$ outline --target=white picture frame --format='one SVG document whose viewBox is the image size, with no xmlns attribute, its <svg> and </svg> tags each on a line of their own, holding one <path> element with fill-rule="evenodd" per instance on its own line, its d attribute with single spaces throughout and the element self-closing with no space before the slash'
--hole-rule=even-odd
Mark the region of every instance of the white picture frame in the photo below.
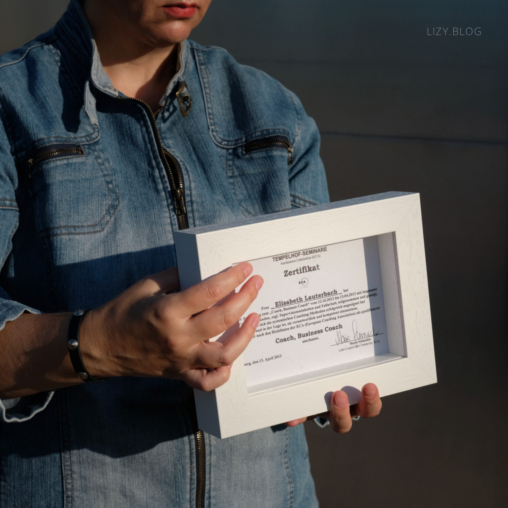
<svg viewBox="0 0 508 508">
<path fill-rule="evenodd" d="M 229 381 L 211 393 L 194 390 L 199 428 L 220 439 L 328 411 L 331 392 L 341 389 L 347 392 L 351 404 L 358 403 L 362 386 L 370 381 L 376 384 L 382 397 L 437 382 L 419 193 L 388 192 L 382 194 L 271 214 L 220 225 L 192 228 L 174 233 L 181 289 L 185 289 L 239 262 L 276 255 L 280 253 L 377 236 L 378 240 L 389 352 L 267 385 L 249 392 L 242 356 L 234 363 Z"/>
</svg>

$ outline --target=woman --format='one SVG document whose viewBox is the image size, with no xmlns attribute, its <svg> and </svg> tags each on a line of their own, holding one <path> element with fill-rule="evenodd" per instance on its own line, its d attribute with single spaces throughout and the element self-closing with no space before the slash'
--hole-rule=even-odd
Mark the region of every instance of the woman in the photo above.
<svg viewBox="0 0 508 508">
<path fill-rule="evenodd" d="M 241 290 L 219 306 L 208 308 L 248 278 L 253 268 L 246 262 L 179 294 L 172 232 L 185 227 L 217 223 L 326 201 L 328 197 L 316 126 L 294 95 L 260 71 L 240 66 L 223 49 L 200 46 L 185 39 L 205 14 L 211 0 L 183 3 L 148 0 L 73 0 L 56 27 L 19 50 L 0 58 L 0 257 L 2 261 L 0 313 L 0 377 L 2 506 L 62 506 L 85 507 L 146 506 L 316 506 L 301 420 L 221 441 L 196 429 L 192 387 L 211 391 L 227 381 L 231 366 L 253 336 L 260 317 L 253 313 L 225 345 L 205 341 L 221 332 L 245 313 L 264 283 L 259 276 L 251 277 Z M 346 432 L 352 427 L 347 395 L 339 391 L 332 398 L 330 421 L 336 432 Z M 365 385 L 360 404 L 352 411 L 364 416 L 376 416 L 382 407 L 375 385 Z M 79 325 L 81 364 L 67 344 Z M 82 318 L 72 316 L 77 309 L 92 309 Z"/>
</svg>

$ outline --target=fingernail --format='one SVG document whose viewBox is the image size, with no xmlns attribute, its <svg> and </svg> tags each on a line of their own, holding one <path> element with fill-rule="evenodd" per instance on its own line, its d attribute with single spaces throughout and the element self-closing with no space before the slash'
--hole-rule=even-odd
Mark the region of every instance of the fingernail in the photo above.
<svg viewBox="0 0 508 508">
<path fill-rule="evenodd" d="M 258 291 L 260 290 L 264 283 L 264 280 L 260 277 L 256 277 L 254 282 L 255 286 Z"/>
<path fill-rule="evenodd" d="M 375 386 L 369 385 L 364 389 L 364 393 L 367 398 L 372 398 L 376 396 L 377 392 L 376 388 L 374 387 Z"/>
<path fill-rule="evenodd" d="M 245 276 L 246 277 L 247 277 L 252 273 L 253 269 L 252 265 L 248 263 L 245 263 L 243 269 Z"/>
<path fill-rule="evenodd" d="M 343 409 L 343 408 L 348 407 L 349 404 L 347 395 L 343 392 L 339 391 L 334 394 L 333 398 L 333 402 L 335 406 L 335 407 Z"/>
<path fill-rule="evenodd" d="M 256 314 L 256 315 L 251 318 L 251 326 L 256 329 L 259 324 L 260 320 L 260 316 Z"/>
</svg>

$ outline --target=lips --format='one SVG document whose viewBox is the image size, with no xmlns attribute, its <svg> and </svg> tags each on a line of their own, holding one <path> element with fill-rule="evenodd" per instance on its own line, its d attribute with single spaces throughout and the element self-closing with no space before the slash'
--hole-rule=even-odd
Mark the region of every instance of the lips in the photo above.
<svg viewBox="0 0 508 508">
<path fill-rule="evenodd" d="M 190 3 L 180 2 L 180 3 L 165 5 L 163 8 L 167 14 L 176 19 L 188 19 L 192 17 L 196 12 L 199 6 L 195 3 Z"/>
</svg>

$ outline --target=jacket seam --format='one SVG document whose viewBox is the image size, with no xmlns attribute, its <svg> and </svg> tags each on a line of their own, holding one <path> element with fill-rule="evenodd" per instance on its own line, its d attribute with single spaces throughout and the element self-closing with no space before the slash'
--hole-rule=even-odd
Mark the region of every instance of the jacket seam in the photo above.
<svg viewBox="0 0 508 508">
<path fill-rule="evenodd" d="M 95 126 L 93 132 L 79 137 L 69 137 L 59 136 L 44 138 L 39 138 L 31 142 L 26 149 L 20 151 L 17 158 L 16 157 L 17 161 L 21 160 L 27 157 L 27 154 L 30 154 L 33 150 L 43 148 L 50 145 L 60 141 L 64 143 L 72 142 L 81 144 L 86 145 L 97 142 L 100 138 L 100 130 Z M 34 146 L 42 142 L 46 142 L 46 143 L 35 148 Z M 95 135 L 95 138 L 91 137 Z"/>
<path fill-rule="evenodd" d="M 221 148 L 234 148 L 242 145 L 249 141 L 261 138 L 266 135 L 285 134 L 293 144 L 296 134 L 292 135 L 286 128 L 278 128 L 262 129 L 241 137 L 232 139 L 226 139 L 218 134 L 213 118 L 212 101 L 210 90 L 208 69 L 200 53 L 204 49 L 191 45 L 191 48 L 194 53 L 196 66 L 204 97 L 206 115 L 209 129 L 210 135 L 214 143 Z M 287 92 L 283 86 L 279 84 L 285 96 L 289 99 L 295 110 L 298 122 L 300 125 L 300 117 L 293 99 Z M 213 46 L 205 49 L 217 49 L 226 53 L 228 52 L 222 48 Z M 244 65 L 238 64 L 240 68 L 249 67 Z M 255 69 L 267 76 L 267 74 L 257 69 Z"/>
<path fill-rule="evenodd" d="M 85 152 L 85 155 L 75 154 L 77 155 L 70 155 L 61 157 L 57 157 L 49 158 L 33 165 L 36 169 L 40 166 L 42 166 L 46 163 L 51 163 L 59 161 L 63 161 L 77 159 L 85 159 L 87 156 Z M 55 144 L 54 143 L 46 145 L 45 145 L 37 149 L 35 153 L 41 148 L 46 148 L 50 147 Z M 39 171 L 35 169 L 34 170 L 31 174 L 36 175 Z"/>
<path fill-rule="evenodd" d="M 240 199 L 238 190 L 237 181 L 235 170 L 235 165 L 234 161 L 235 157 L 234 154 L 233 149 L 230 149 L 231 153 L 231 164 L 233 184 L 235 196 L 242 210 L 242 214 L 246 217 L 252 217 L 254 214 L 247 209 L 242 202 L 242 200 Z"/>
<path fill-rule="evenodd" d="M 292 105 L 296 115 L 297 121 L 297 125 L 294 134 L 293 139 L 289 139 L 293 145 L 296 143 L 296 139 L 300 136 L 302 120 L 300 112 L 294 99 L 293 94 L 288 90 L 278 81 L 274 80 L 277 85 L 281 90 L 282 92 Z M 243 64 L 239 64 L 240 67 L 245 68 L 252 69 L 264 75 L 270 79 L 274 79 L 270 75 L 263 71 L 257 68 L 247 65 Z M 285 131 L 289 134 L 288 138 L 291 138 L 291 133 L 285 129 L 280 129 Z"/>
<path fill-rule="evenodd" d="M 295 132 L 295 136 L 293 140 L 293 147 L 296 148 L 297 140 L 301 137 L 302 121 L 302 117 L 300 109 L 294 99 L 294 94 L 290 92 L 281 85 L 280 85 L 283 91 L 286 96 L 290 101 L 293 106 L 297 119 L 297 124 Z"/>
<path fill-rule="evenodd" d="M 13 166 L 16 166 L 16 161 L 13 152 L 12 140 L 13 132 L 13 128 L 9 118 L 7 114 L 4 110 L 4 107 L 2 103 L 2 99 L 1 88 L 0 90 L 0 120 L 3 124 L 5 129 L 6 136 L 9 143 L 9 153 L 12 159 Z M 5 209 L 10 209 L 19 210 L 18 204 L 16 200 L 0 199 L 0 201 L 5 202 L 15 202 L 16 206 L 1 205 L 0 208 Z M 19 187 L 19 176 L 16 169 L 15 173 L 17 182 L 12 182 L 15 194 Z"/>
<path fill-rule="evenodd" d="M 10 154 L 16 162 L 19 158 L 24 158 L 26 154 L 33 150 L 36 145 L 41 142 L 69 141 L 70 140 L 83 143 L 91 143 L 97 141 L 100 136 L 100 132 L 97 126 L 93 125 L 93 129 L 91 133 L 86 134 L 82 136 L 74 137 L 55 136 L 44 138 L 39 138 L 31 141 L 29 145 L 19 150 L 15 149 L 14 136 L 15 129 L 12 121 L 4 110 L 5 108 L 2 104 L 3 95 L 0 87 L 0 119 L 2 117 L 6 128 L 6 132 L 10 145 Z M 19 63 L 26 57 L 31 50 L 44 46 L 48 46 L 58 68 L 60 70 L 60 64 L 64 62 L 64 58 L 57 59 L 54 54 L 56 51 L 61 58 L 61 53 L 50 44 L 59 38 L 54 36 L 47 40 L 29 48 L 21 58 L 14 62 L 9 62 L 0 66 L 0 69 L 7 66 Z M 77 85 L 69 82 L 67 76 L 69 73 L 64 64 L 62 65 L 65 69 L 64 75 L 67 83 L 69 84 L 73 94 L 77 101 L 78 106 L 83 99 L 76 95 L 78 89 Z M 17 158 L 14 153 L 18 156 Z"/>
<path fill-rule="evenodd" d="M 284 463 L 287 477 L 288 485 L 288 508 L 292 508 L 294 504 L 294 483 L 292 478 L 288 452 L 289 444 L 290 430 L 291 430 L 288 426 L 285 430 L 285 435 L 284 458 Z"/>
<path fill-rule="evenodd" d="M 37 231 L 37 219 L 34 217 L 33 221 L 36 232 L 36 238 L 40 241 L 44 259 L 44 263 L 46 275 L 48 282 L 48 295 L 50 304 L 49 307 L 54 309 L 54 304 L 56 301 L 56 293 L 57 295 L 56 287 L 54 283 L 50 259 L 48 256 L 48 248 L 44 239 Z M 18 210 L 18 216 L 16 225 L 16 229 L 14 231 L 10 240 L 12 243 L 12 240 L 19 224 L 19 208 Z M 3 267 L 8 256 L 6 256 L 4 260 L 0 262 Z M 18 178 L 18 188 L 19 186 L 19 176 L 16 170 L 16 174 Z M 1 99 L 0 101 L 0 114 L 1 112 Z M 35 217 L 35 210 L 32 209 Z"/>
<path fill-rule="evenodd" d="M 14 164 L 15 160 L 13 153 L 13 144 L 12 140 L 13 136 L 13 126 L 2 102 L 2 90 L 0 87 L 0 120 L 4 125 L 7 138 L 9 142 L 9 152 L 13 160 Z"/>
<path fill-rule="evenodd" d="M 213 121 L 211 109 L 211 100 L 210 93 L 208 85 L 208 72 L 204 64 L 201 60 L 201 56 L 198 52 L 197 48 L 193 48 L 193 52 L 195 57 L 196 65 L 197 70 L 204 96 L 205 108 L 208 124 L 209 129 L 212 140 L 220 147 L 225 148 L 226 146 L 220 143 L 215 137 L 215 127 Z"/>
<path fill-rule="evenodd" d="M 171 196 L 171 186 L 162 161 L 160 158 L 154 131 L 150 122 L 147 118 L 144 108 L 138 110 L 141 106 L 134 104 L 136 107 L 136 112 L 142 111 L 140 119 L 140 127 L 144 132 L 149 144 L 149 148 L 148 152 L 151 158 L 151 162 L 155 171 L 158 176 L 164 199 L 166 205 L 167 217 L 172 234 L 178 227 L 174 205 Z"/>
<path fill-rule="evenodd" d="M 16 219 L 9 233 L 9 235 L 7 241 L 7 245 L 12 245 L 13 238 L 15 233 L 16 232 L 19 225 L 19 214 L 17 214 Z M 8 258 L 10 254 L 6 248 L 4 252 L 4 253 L 0 259 L 0 267 L 4 267 L 5 263 Z"/>
<path fill-rule="evenodd" d="M 197 465 L 196 458 L 197 451 L 195 441 L 195 434 L 196 430 L 194 427 L 189 411 L 184 409 L 180 414 L 182 423 L 187 435 L 188 450 L 189 456 L 189 501 L 191 502 L 191 506 L 196 506 L 196 488 L 197 478 L 196 469 Z"/>
<path fill-rule="evenodd" d="M 212 100 L 210 92 L 208 69 L 200 53 L 201 49 L 200 48 L 192 47 L 195 56 L 196 66 L 204 96 L 205 108 L 210 135 L 214 143 L 221 148 L 232 148 L 243 145 L 246 140 L 245 136 L 231 140 L 227 140 L 218 135 L 213 117 L 212 104 Z M 271 129 L 266 129 L 255 133 L 258 135 L 263 132 L 269 132 Z M 221 48 L 217 48 L 222 51 L 226 51 Z"/>
<path fill-rule="evenodd" d="M 72 508 L 73 504 L 72 489 L 73 485 L 72 468 L 72 461 L 70 445 L 69 426 L 67 420 L 67 413 L 66 400 L 63 400 L 67 393 L 63 390 L 58 391 L 59 412 L 60 434 L 60 445 L 62 480 L 63 506 L 65 508 Z"/>
<path fill-rule="evenodd" d="M 199 44 L 194 41 L 190 40 L 187 39 L 187 40 L 189 44 L 192 48 L 193 49 L 201 51 L 215 50 L 219 50 L 227 52 L 228 51 L 219 46 L 213 45 L 203 45 Z"/>
<path fill-rule="evenodd" d="M 314 206 L 317 204 L 313 202 L 303 198 L 295 194 L 291 193 L 290 196 L 292 198 L 294 198 L 305 202 L 312 206 Z M 297 206 L 301 206 L 303 205 L 298 205 L 297 203 Z"/>
<path fill-rule="evenodd" d="M 44 138 L 38 138 L 32 141 L 28 146 L 21 150 L 15 156 L 14 153 L 19 151 L 14 149 L 14 145 L 13 141 L 14 135 L 14 125 L 5 111 L 4 112 L 5 107 L 2 103 L 3 101 L 2 90 L 0 87 L 0 120 L 3 120 L 7 137 L 9 141 L 11 155 L 14 163 L 17 163 L 24 158 L 26 158 L 26 154 L 31 152 L 38 143 L 47 142 L 48 145 L 57 141 L 68 142 L 68 141 L 79 142 L 83 144 L 89 144 L 97 141 L 100 137 L 100 133 L 98 126 L 94 126 L 92 133 L 77 137 L 70 137 L 56 136 Z"/>
<path fill-rule="evenodd" d="M 67 84 L 72 91 L 74 97 L 77 101 L 78 105 L 83 101 L 83 96 L 79 94 L 79 86 L 71 76 L 64 58 L 62 58 L 62 55 L 59 49 L 58 49 L 53 45 L 48 45 L 49 50 L 53 57 L 56 63 L 59 70 L 63 75 Z"/>
<path fill-rule="evenodd" d="M 214 446 L 212 437 L 206 440 L 207 433 L 203 432 L 203 436 L 205 440 L 206 451 L 205 460 L 206 467 L 205 474 L 205 495 L 208 502 L 208 506 L 212 507 L 215 506 L 213 502 L 214 500 L 212 496 L 214 491 L 213 486 L 214 488 L 212 473 L 213 473 L 212 468 L 213 463 L 212 459 L 215 453 L 213 447 Z M 206 488 L 208 485 L 208 489 Z"/>
<path fill-rule="evenodd" d="M 13 65 L 15 65 L 23 61 L 26 57 L 32 50 L 46 45 L 55 40 L 55 36 L 52 37 L 47 40 L 46 40 L 33 45 L 33 46 L 28 47 L 23 55 L 17 60 L 10 62 L 5 62 L 4 64 L 0 64 L 0 70 L 6 67 Z"/>
<path fill-rule="evenodd" d="M 120 200 L 112 181 L 110 183 L 111 175 L 107 171 L 103 162 L 98 153 L 94 153 L 95 159 L 100 170 L 107 190 L 110 197 L 110 204 L 100 219 L 96 223 L 81 225 L 67 225 L 57 226 L 39 230 L 39 236 L 55 236 L 93 234 L 103 232 L 115 214 L 120 204 Z M 98 226 L 104 221 L 104 219 L 109 214 L 111 214 L 101 229 L 92 231 L 83 231 L 59 233 L 52 233 L 53 231 L 68 228 L 88 228 Z M 110 210 L 114 205 L 114 210 Z"/>
<path fill-rule="evenodd" d="M 174 83 L 175 84 L 179 83 L 186 82 L 188 77 L 190 71 L 190 67 L 189 60 L 191 60 L 190 53 L 190 48 L 188 44 L 186 44 L 188 40 L 184 40 L 181 44 L 181 62 L 183 67 L 183 71 L 180 69 L 171 80 L 172 82 L 174 78 L 179 77 Z M 174 84 L 173 87 L 171 90 L 172 92 L 174 89 Z M 181 72 L 180 76 L 177 75 Z"/>
</svg>

